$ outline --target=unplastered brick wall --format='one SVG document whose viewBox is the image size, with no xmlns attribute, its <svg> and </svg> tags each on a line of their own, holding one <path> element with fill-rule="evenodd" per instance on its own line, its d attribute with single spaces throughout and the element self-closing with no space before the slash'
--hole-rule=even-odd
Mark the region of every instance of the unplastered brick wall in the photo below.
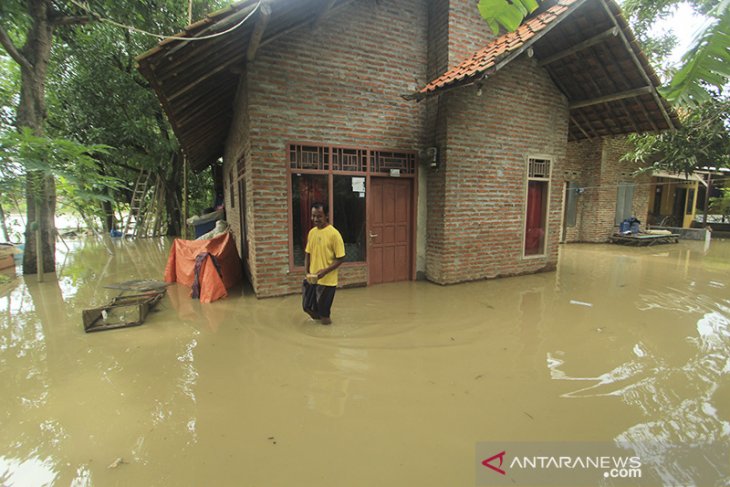
<svg viewBox="0 0 730 487">
<path fill-rule="evenodd" d="M 448 106 L 446 97 L 436 96 L 425 101 L 430 111 L 436 114 L 433 119 L 429 119 L 427 127 L 430 131 L 431 140 L 429 145 L 437 148 L 437 167 L 423 167 L 422 170 L 428 171 L 426 189 L 427 194 L 426 223 L 426 276 L 433 275 L 438 276 L 443 274 L 444 233 L 446 208 L 447 202 L 446 196 L 445 169 L 448 163 L 447 136 L 447 130 Z"/>
<path fill-rule="evenodd" d="M 584 242 L 605 241 L 604 232 L 595 225 L 595 220 L 599 206 L 599 191 L 601 180 L 602 139 L 594 139 L 568 142 L 567 155 L 562 176 L 563 182 L 572 181 L 582 188 L 582 193 L 577 196 L 576 203 L 576 225 L 571 227 L 565 226 L 564 242 Z M 560 175 L 556 174 L 556 180 Z"/>
<path fill-rule="evenodd" d="M 244 73 L 240 78 L 234 103 L 233 118 L 224 149 L 223 165 L 225 181 L 224 187 L 226 211 L 226 218 L 231 228 L 231 232 L 236 236 L 235 240 L 238 252 L 243 262 L 245 273 L 252 284 L 255 280 L 255 274 L 252 270 L 252 264 L 256 265 L 252 255 L 256 250 L 250 243 L 252 235 L 256 233 L 253 225 L 252 212 L 249 203 L 251 199 L 250 193 L 251 149 L 249 136 L 250 124 L 247 107 L 248 102 L 247 77 Z M 242 160 L 245 166 L 244 171 L 244 178 L 246 182 L 246 192 L 244 204 L 247 208 L 246 221 L 246 232 L 243 231 L 243 222 L 241 216 L 241 200 L 239 192 L 238 160 Z M 232 199 L 230 189 L 232 183 L 228 180 L 232 173 L 234 178 Z M 248 242 L 243 242 L 244 232 Z"/>
<path fill-rule="evenodd" d="M 247 70 L 247 89 L 250 155 L 247 187 L 252 215 L 249 225 L 251 247 L 250 256 L 255 292 L 260 297 L 294 293 L 300 291 L 302 272 L 289 268 L 289 228 L 287 166 L 287 143 L 333 144 L 339 146 L 397 150 L 419 150 L 423 135 L 424 105 L 403 100 L 400 95 L 414 91 L 419 80 L 426 79 L 427 53 L 427 0 L 383 0 L 379 2 L 353 2 L 325 19 L 316 29 L 306 26 L 263 46 Z M 340 279 L 342 286 L 367 283 L 367 271 L 364 265 L 341 268 Z M 239 136 L 231 134 L 231 142 Z"/>
<path fill-rule="evenodd" d="M 438 173 L 429 177 L 429 207 L 443 200 L 442 214 L 429 215 L 429 225 L 442 218 L 444 228 L 438 232 L 429 231 L 427 250 L 427 276 L 430 280 L 444 284 L 485 278 L 520 274 L 553 269 L 557 262 L 557 249 L 561 216 L 562 189 L 551 183 L 546 254 L 538 258 L 523 258 L 523 240 L 526 205 L 526 161 L 528 156 L 548 156 L 552 158 L 554 174 L 560 174 L 565 159 L 568 122 L 567 102 L 542 68 L 527 56 L 516 59 L 485 82 L 480 97 L 475 87 L 460 88 L 441 96 L 442 110 L 447 118 L 445 155 Z"/>
<path fill-rule="evenodd" d="M 615 227 L 615 204 L 619 182 L 630 182 L 635 184 L 632 202 L 632 215 L 638 218 L 642 223 L 642 228 L 646 224 L 648 215 L 648 206 L 650 194 L 650 187 L 651 177 L 647 174 L 636 176 L 635 172 L 639 168 L 635 162 L 621 160 L 632 147 L 626 137 L 610 137 L 604 139 L 602 164 L 604 176 L 603 180 L 606 187 L 610 188 L 609 195 L 613 194 L 613 212 L 605 222 L 609 237 Z"/>
<path fill-rule="evenodd" d="M 566 228 L 565 242 L 606 242 L 616 229 L 615 220 L 618 189 L 619 183 L 635 183 L 632 204 L 632 212 L 642 223 L 646 221 L 650 191 L 649 187 L 650 176 L 634 176 L 636 165 L 621 159 L 632 147 L 625 137 L 607 137 L 568 143 L 568 159 L 565 172 L 570 174 L 570 179 L 576 181 L 585 191 L 578 196 L 576 226 Z"/>
<path fill-rule="evenodd" d="M 449 0 L 433 0 L 428 3 L 428 59 L 427 78 L 422 81 L 421 86 L 425 85 L 445 72 L 449 66 Z"/>
<path fill-rule="evenodd" d="M 449 24 L 448 28 L 449 48 L 448 63 L 449 67 L 456 66 L 468 58 L 475 52 L 484 47 L 496 37 L 492 32 L 485 20 L 480 16 L 476 0 L 449 0 Z"/>
</svg>

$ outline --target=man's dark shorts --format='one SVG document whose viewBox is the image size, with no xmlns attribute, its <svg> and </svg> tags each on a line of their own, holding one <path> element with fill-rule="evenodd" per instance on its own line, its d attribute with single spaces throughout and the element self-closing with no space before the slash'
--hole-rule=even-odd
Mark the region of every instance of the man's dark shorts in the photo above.
<svg viewBox="0 0 730 487">
<path fill-rule="evenodd" d="M 326 318 L 330 318 L 331 309 L 336 290 L 336 286 L 312 285 L 304 279 L 302 287 L 302 294 L 303 298 L 302 305 L 305 312 L 315 319 Z"/>
</svg>

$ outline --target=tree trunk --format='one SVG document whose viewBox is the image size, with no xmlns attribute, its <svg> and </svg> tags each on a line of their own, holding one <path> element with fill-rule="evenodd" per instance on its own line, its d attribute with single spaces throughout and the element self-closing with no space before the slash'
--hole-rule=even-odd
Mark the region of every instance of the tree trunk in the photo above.
<svg viewBox="0 0 730 487">
<path fill-rule="evenodd" d="M 10 235 L 7 226 L 7 224 L 4 210 L 1 204 L 0 205 L 0 228 L 2 229 L 4 237 L 4 241 L 6 242 L 10 242 Z"/>
<path fill-rule="evenodd" d="M 173 155 L 171 162 L 172 169 L 170 172 L 170 177 L 165 183 L 166 189 L 165 196 L 166 194 L 165 203 L 168 223 L 167 230 L 167 236 L 181 236 L 181 221 L 180 198 L 181 194 L 180 189 L 180 181 L 182 176 L 183 164 L 181 154 L 177 153 Z"/>
<path fill-rule="evenodd" d="M 116 229 L 116 224 L 114 210 L 114 206 L 111 201 L 103 200 L 100 203 L 100 207 L 102 211 L 102 224 L 104 233 L 109 234 L 112 229 Z M 107 174 L 106 168 L 102 160 L 96 159 L 97 166 L 100 174 L 106 176 Z M 106 195 L 113 199 L 114 196 L 113 192 L 107 188 L 106 191 Z"/>
<path fill-rule="evenodd" d="M 21 52 L 29 62 L 29 66 L 21 64 L 21 91 L 16 123 L 18 130 L 28 126 L 37 137 L 43 135 L 46 116 L 45 99 L 45 83 L 52 42 L 53 27 L 49 19 L 49 6 L 45 0 L 28 0 L 28 6 L 32 24 L 29 29 L 26 43 Z M 25 247 L 23 263 L 23 274 L 37 274 L 36 233 L 30 222 L 36 222 L 40 230 L 41 248 L 44 272 L 55 272 L 55 214 L 56 194 L 54 177 L 39 171 L 28 171 L 26 178 L 27 223 L 25 235 Z"/>
<path fill-rule="evenodd" d="M 114 209 L 111 202 L 107 201 L 102 201 L 101 204 L 104 216 L 103 221 L 103 229 L 105 233 L 109 233 L 113 229 L 115 229 L 116 225 L 115 218 Z"/>
<path fill-rule="evenodd" d="M 34 171 L 26 174 L 27 210 L 27 222 L 37 222 L 40 232 L 41 248 L 43 267 L 43 272 L 55 272 L 55 205 L 56 201 L 55 188 L 55 182 L 52 176 L 48 176 L 41 172 Z M 23 263 L 23 272 L 26 275 L 38 273 L 37 259 L 36 233 L 34 224 L 28 223 L 26 227 L 25 238 L 25 247 Z"/>
<path fill-rule="evenodd" d="M 712 189 L 712 168 L 710 168 L 708 172 L 707 184 L 705 190 L 704 206 L 703 219 L 703 228 L 707 227 L 708 214 L 709 210 L 709 205 L 710 193 Z"/>
</svg>

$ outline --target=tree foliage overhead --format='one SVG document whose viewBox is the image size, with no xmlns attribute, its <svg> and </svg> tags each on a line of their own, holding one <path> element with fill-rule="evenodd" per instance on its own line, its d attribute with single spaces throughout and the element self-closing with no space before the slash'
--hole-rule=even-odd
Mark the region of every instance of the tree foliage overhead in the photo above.
<svg viewBox="0 0 730 487">
<path fill-rule="evenodd" d="M 538 0 L 517 0 L 513 1 L 501 0 L 479 0 L 478 7 L 480 14 L 486 21 L 495 35 L 499 33 L 501 27 L 508 31 L 513 31 L 518 28 L 526 16 L 535 11 L 539 6 Z"/>
<path fill-rule="evenodd" d="M 638 162 L 646 171 L 654 169 L 689 174 L 699 167 L 730 167 L 730 101 L 712 98 L 698 107 L 687 107 L 679 112 L 682 124 L 679 129 L 658 134 L 651 134 L 631 137 L 635 147 L 625 158 Z"/>
<path fill-rule="evenodd" d="M 675 100 L 682 104 L 702 103 L 711 99 L 708 89 L 720 94 L 730 80 L 730 0 L 723 0 L 710 11 L 708 20 L 702 30 L 694 41 L 692 46 L 682 59 L 682 66 L 676 73 L 667 87 L 663 91 L 663 95 L 670 100 Z"/>
<path fill-rule="evenodd" d="M 649 35 L 651 25 L 670 14 L 673 7 L 684 2 L 690 4 L 697 12 L 707 16 L 708 21 L 698 35 L 692 47 L 682 58 L 682 64 L 663 93 L 668 100 L 683 103 L 702 103 L 709 99 L 708 88 L 718 94 L 730 80 L 730 0 L 626 0 L 622 6 L 639 38 L 652 61 L 656 65 L 666 58 L 676 41 L 671 35 L 664 33 L 657 38 Z M 537 9 L 537 0 L 480 0 L 478 7 L 480 13 L 496 35 L 502 26 L 508 31 L 514 31 L 529 13 Z"/>
<path fill-rule="evenodd" d="M 0 52 L 0 83 L 0 131 L 11 130 L 14 122 L 14 108 L 17 104 L 17 99 L 20 88 L 20 75 L 18 65 Z"/>
<path fill-rule="evenodd" d="M 100 175 L 98 157 L 107 153 L 108 147 L 101 145 L 87 146 L 74 141 L 34 135 L 27 127 L 19 132 L 11 131 L 0 134 L 0 158 L 4 163 L 1 173 L 7 179 L 23 177 L 31 173 L 41 173 L 56 178 L 60 195 L 64 198 L 65 203 L 84 213 L 83 208 L 90 202 L 106 201 L 105 189 L 114 189 L 119 187 L 121 182 L 117 177 Z"/>
<path fill-rule="evenodd" d="M 60 204 L 70 205 L 89 215 L 106 216 L 106 228 L 112 225 L 115 206 L 125 206 L 130 200 L 132 187 L 141 168 L 150 169 L 164 181 L 169 229 L 173 234 L 179 232 L 180 188 L 182 165 L 178 146 L 158 101 L 147 82 L 137 71 L 134 58 L 159 42 L 161 38 L 139 33 L 137 29 L 162 35 L 175 35 L 188 23 L 188 3 L 177 0 L 146 0 L 141 2 L 44 0 L 7 0 L 0 3 L 0 28 L 6 39 L 0 50 L 0 68 L 9 74 L 0 80 L 0 134 L 15 130 L 16 116 L 23 108 L 19 56 L 12 56 L 13 46 L 21 53 L 33 41 L 32 26 L 38 21 L 30 6 L 42 4 L 52 11 L 49 18 L 58 20 L 42 83 L 44 111 L 40 126 L 33 129 L 37 136 L 47 133 L 50 137 L 24 140 L 25 149 L 16 148 L 15 160 L 20 162 L 22 154 L 28 154 L 28 144 L 38 143 L 38 149 L 65 140 L 83 147 L 107 146 L 106 150 L 87 153 L 93 164 L 81 154 L 77 165 L 84 166 L 86 179 L 94 177 L 99 184 L 92 184 L 59 172 L 40 171 L 58 184 Z M 199 18 L 224 3 L 218 0 L 193 0 L 193 18 Z M 8 177 L 23 178 L 29 171 L 7 172 Z M 21 143 L 17 137 L 7 136 L 4 144 Z M 61 17 L 78 19 L 84 22 L 65 23 Z M 134 27 L 129 29 L 111 24 L 115 23 Z M 119 180 L 127 182 L 123 185 L 111 183 Z"/>
<path fill-rule="evenodd" d="M 57 61 L 49 79 L 49 130 L 55 135 L 71 137 L 85 144 L 104 144 L 115 148 L 101 159 L 106 169 L 130 180 L 134 179 L 134 171 L 143 168 L 157 168 L 162 170 L 177 150 L 177 145 L 171 134 L 171 130 L 152 91 L 134 67 L 134 56 L 147 48 L 139 42 L 151 42 L 146 38 L 142 39 L 118 28 L 104 24 L 97 24 L 68 33 L 53 52 L 53 59 Z"/>
</svg>

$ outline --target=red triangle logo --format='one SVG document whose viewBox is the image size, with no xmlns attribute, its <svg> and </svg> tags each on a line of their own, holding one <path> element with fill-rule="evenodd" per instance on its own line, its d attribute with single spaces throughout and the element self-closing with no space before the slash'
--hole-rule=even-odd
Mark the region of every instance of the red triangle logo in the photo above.
<svg viewBox="0 0 730 487">
<path fill-rule="evenodd" d="M 506 452 L 504 451 L 499 453 L 483 461 L 482 460 L 482 465 L 489 468 L 502 475 L 506 475 L 506 472 L 500 468 L 503 463 L 503 459 Z M 489 463 L 498 458 L 499 458 L 499 467 L 495 466 Z"/>
</svg>

